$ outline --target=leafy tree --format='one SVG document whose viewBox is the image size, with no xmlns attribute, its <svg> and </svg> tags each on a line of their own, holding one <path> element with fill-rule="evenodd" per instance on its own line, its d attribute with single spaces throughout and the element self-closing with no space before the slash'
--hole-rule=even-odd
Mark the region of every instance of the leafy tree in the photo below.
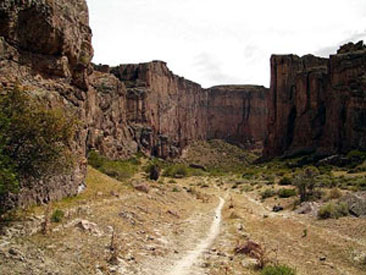
<svg viewBox="0 0 366 275">
<path fill-rule="evenodd" d="M 39 100 L 37 101 L 30 96 L 22 89 L 18 87 L 13 89 L 0 91 L 0 194 L 16 191 L 20 181 L 28 185 L 47 178 L 64 173 L 73 166 L 74 161 L 71 152 L 70 147 L 77 125 L 76 119 L 61 109 L 47 109 Z"/>
</svg>

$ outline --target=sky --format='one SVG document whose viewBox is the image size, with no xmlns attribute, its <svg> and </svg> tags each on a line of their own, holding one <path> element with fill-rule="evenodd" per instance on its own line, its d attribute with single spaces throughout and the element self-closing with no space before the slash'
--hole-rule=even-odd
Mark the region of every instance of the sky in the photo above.
<svg viewBox="0 0 366 275">
<path fill-rule="evenodd" d="M 269 86 L 270 78 L 270 55 L 275 54 L 296 54 L 300 56 L 307 54 L 313 54 L 326 57 L 336 52 L 340 45 L 350 41 L 366 40 L 366 0 L 249 0 L 135 0 L 87 0 L 90 14 L 90 24 L 93 31 L 94 63 L 112 65 L 147 62 L 154 60 L 161 60 L 167 62 L 169 68 L 176 74 L 201 84 L 205 88 L 222 84 L 253 84 Z"/>
</svg>

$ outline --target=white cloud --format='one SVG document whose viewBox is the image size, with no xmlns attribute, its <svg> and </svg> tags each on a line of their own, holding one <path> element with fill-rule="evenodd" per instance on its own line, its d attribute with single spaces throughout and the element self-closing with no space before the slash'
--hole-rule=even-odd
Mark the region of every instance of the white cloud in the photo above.
<svg viewBox="0 0 366 275">
<path fill-rule="evenodd" d="M 291 53 L 300 55 L 319 52 L 325 55 L 327 50 L 332 51 L 341 42 L 365 31 L 366 21 L 366 0 L 310 0 L 306 1 L 284 0 L 183 0 L 87 0 L 91 16 L 91 25 L 94 35 L 93 40 L 95 51 L 94 62 L 111 64 L 144 62 L 157 59 L 166 61 L 173 72 L 200 83 L 205 87 L 226 83 L 241 84 L 254 84 L 269 85 L 269 58 L 272 53 L 284 54 Z"/>
</svg>

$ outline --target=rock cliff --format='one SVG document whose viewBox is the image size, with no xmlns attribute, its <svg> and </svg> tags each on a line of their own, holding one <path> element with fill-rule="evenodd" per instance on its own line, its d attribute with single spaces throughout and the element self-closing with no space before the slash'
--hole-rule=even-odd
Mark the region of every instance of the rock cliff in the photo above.
<svg viewBox="0 0 366 275">
<path fill-rule="evenodd" d="M 211 138 L 222 138 L 237 143 L 260 142 L 265 130 L 258 121 L 266 112 L 263 104 L 264 88 L 250 87 L 218 87 L 210 89 L 202 89 L 200 85 L 175 75 L 167 68 L 166 63 L 159 61 L 140 64 L 123 65 L 113 68 L 106 66 L 92 66 L 90 62 L 93 55 L 91 43 L 91 31 L 88 24 L 88 12 L 86 2 L 81 0 L 71 2 L 63 0 L 54 1 L 46 0 L 37 1 L 27 0 L 14 1 L 7 0 L 0 2 L 0 88 L 7 88 L 19 85 L 26 88 L 29 93 L 41 100 L 51 108 L 58 107 L 75 114 L 81 123 L 72 148 L 77 158 L 77 165 L 70 175 L 55 178 L 48 182 L 43 182 L 31 187 L 22 182 L 19 194 L 1 198 L 2 207 L 8 208 L 44 202 L 74 195 L 83 188 L 87 162 L 86 156 L 89 149 L 95 149 L 108 158 L 115 159 L 127 158 L 138 151 L 164 158 L 173 158 L 179 156 L 183 148 L 193 141 Z M 229 114 L 230 109 L 234 106 L 235 114 Z"/>
<path fill-rule="evenodd" d="M 365 150 L 366 128 L 366 50 L 362 42 L 357 44 L 350 43 L 342 47 L 336 55 L 331 55 L 329 59 L 321 58 L 310 55 L 305 56 L 301 58 L 293 55 L 271 57 L 271 86 L 268 101 L 269 114 L 268 119 L 268 135 L 265 146 L 264 153 L 265 157 L 315 152 L 322 155 L 337 153 L 344 153 L 353 149 Z"/>
<path fill-rule="evenodd" d="M 195 140 L 202 140 L 206 139 L 207 125 L 207 104 L 208 92 L 200 87 L 200 85 L 173 74 L 167 67 L 165 62 L 159 61 L 152 61 L 154 62 L 139 64 L 122 65 L 110 69 L 112 73 L 127 86 L 127 118 L 129 125 L 133 130 L 134 135 L 134 139 L 138 145 L 140 150 L 146 153 L 165 158 L 173 158 L 179 156 L 180 152 L 186 145 Z"/>
<path fill-rule="evenodd" d="M 72 1 L 21 1 L 5 0 L 0 2 L 0 89 L 7 88 L 17 85 L 23 86 L 31 95 L 40 99 L 51 108 L 58 107 L 75 114 L 81 122 L 87 121 L 86 102 L 88 94 L 88 76 L 90 72 L 90 61 L 93 55 L 91 43 L 91 31 L 88 24 L 88 10 L 84 0 Z M 86 169 L 86 150 L 85 143 L 88 125 L 84 124 L 79 129 L 72 147 L 77 160 L 76 166 L 70 174 L 31 186 L 21 182 L 21 189 L 18 194 L 0 198 L 1 207 L 7 208 L 45 202 L 76 194 L 83 185 Z"/>
<path fill-rule="evenodd" d="M 261 149 L 267 133 L 267 127 L 265 122 L 267 115 L 267 103 L 266 99 L 268 94 L 268 89 L 262 86 L 244 85 L 228 85 L 226 86 L 218 86 L 210 88 L 208 94 L 208 112 L 207 117 L 208 121 L 207 136 L 208 139 L 222 139 L 232 143 L 252 149 Z"/>
<path fill-rule="evenodd" d="M 3 0 L 0 4 L 0 89 L 21 85 L 32 95 L 52 108 L 58 107 L 75 114 L 81 123 L 72 147 L 77 160 L 74 170 L 69 174 L 31 187 L 22 182 L 19 194 L 0 198 L 0 206 L 6 208 L 46 202 L 75 194 L 84 187 L 87 162 L 86 158 L 88 150 L 95 149 L 110 159 L 124 159 L 139 151 L 163 158 L 174 158 L 180 155 L 185 146 L 196 140 L 221 139 L 250 148 L 261 149 L 264 141 L 264 157 L 317 151 L 326 154 L 366 148 L 366 47 L 361 43 L 344 45 L 337 53 L 328 59 L 311 56 L 271 56 L 271 90 L 259 86 L 219 86 L 204 90 L 200 85 L 173 74 L 163 61 L 154 61 L 149 63 L 122 65 L 116 67 L 98 66 L 90 64 L 93 54 L 91 39 L 92 35 L 88 23 L 88 12 L 85 0 L 68 1 L 64 0 Z"/>
</svg>

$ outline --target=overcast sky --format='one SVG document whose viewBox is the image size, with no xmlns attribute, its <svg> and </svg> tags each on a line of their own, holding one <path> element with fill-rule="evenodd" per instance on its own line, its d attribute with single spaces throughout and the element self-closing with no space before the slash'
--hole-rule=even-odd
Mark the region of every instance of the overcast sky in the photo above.
<svg viewBox="0 0 366 275">
<path fill-rule="evenodd" d="M 258 84 L 269 87 L 270 72 L 269 61 L 271 54 L 285 54 L 292 53 L 300 55 L 311 53 L 324 56 L 334 53 L 340 44 L 350 41 L 366 40 L 366 0 L 249 0 L 87 0 L 89 6 L 91 27 L 93 31 L 93 42 L 95 53 L 93 62 L 114 65 L 125 63 L 137 63 L 163 59 L 174 73 L 199 83 L 204 87 L 222 84 Z"/>
</svg>

